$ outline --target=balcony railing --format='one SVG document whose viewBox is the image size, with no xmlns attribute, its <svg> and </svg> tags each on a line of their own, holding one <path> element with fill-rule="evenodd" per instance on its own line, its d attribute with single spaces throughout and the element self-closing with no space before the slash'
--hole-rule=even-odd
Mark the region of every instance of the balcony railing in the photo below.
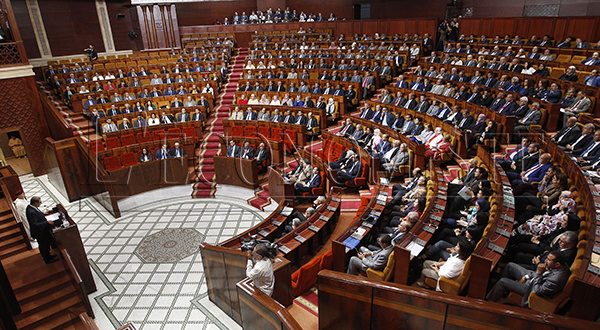
<svg viewBox="0 0 600 330">
<path fill-rule="evenodd" d="M 8 67 L 13 66 L 24 65 L 29 64 L 25 51 L 24 46 L 22 41 L 15 42 L 0 43 L 0 67 Z"/>
</svg>

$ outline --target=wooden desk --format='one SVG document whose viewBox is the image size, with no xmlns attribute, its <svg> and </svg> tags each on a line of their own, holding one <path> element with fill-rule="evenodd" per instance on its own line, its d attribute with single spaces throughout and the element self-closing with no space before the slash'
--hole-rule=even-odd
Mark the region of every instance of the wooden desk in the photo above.
<svg viewBox="0 0 600 330">
<path fill-rule="evenodd" d="M 257 161 L 223 156 L 214 156 L 214 160 L 216 180 L 217 184 L 224 184 L 237 186 L 252 189 L 258 187 L 258 178 Z"/>
<path fill-rule="evenodd" d="M 279 203 L 280 202 L 285 201 L 289 206 L 293 206 L 295 202 L 294 199 L 294 186 L 290 183 L 286 183 L 280 173 L 272 167 L 269 167 L 268 174 L 269 189 L 270 197 Z"/>
<path fill-rule="evenodd" d="M 77 271 L 81 277 L 85 285 L 86 293 L 89 294 L 97 290 L 85 250 L 77 224 L 72 219 L 61 203 L 57 205 L 58 210 L 64 214 L 65 220 L 66 222 L 64 227 L 56 228 L 52 229 L 52 233 L 57 243 L 63 246 L 68 252 Z"/>
</svg>

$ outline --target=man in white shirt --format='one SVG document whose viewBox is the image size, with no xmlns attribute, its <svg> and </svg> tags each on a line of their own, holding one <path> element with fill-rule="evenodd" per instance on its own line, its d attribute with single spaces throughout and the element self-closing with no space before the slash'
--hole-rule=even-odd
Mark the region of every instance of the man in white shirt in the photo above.
<svg viewBox="0 0 600 330">
<path fill-rule="evenodd" d="M 17 212 L 20 217 L 22 223 L 27 235 L 32 242 L 33 240 L 30 231 L 29 222 L 27 221 L 26 210 L 26 209 L 29 204 L 26 199 L 24 192 L 20 190 L 15 193 L 15 194 L 17 198 L 15 199 L 14 204 Z"/>
<path fill-rule="evenodd" d="M 252 251 L 248 250 L 247 253 L 248 258 L 246 270 L 246 276 L 252 280 L 255 287 L 263 291 L 266 295 L 271 296 L 273 292 L 275 278 L 274 278 L 272 261 L 268 256 L 268 249 L 264 242 L 256 245 Z"/>
</svg>

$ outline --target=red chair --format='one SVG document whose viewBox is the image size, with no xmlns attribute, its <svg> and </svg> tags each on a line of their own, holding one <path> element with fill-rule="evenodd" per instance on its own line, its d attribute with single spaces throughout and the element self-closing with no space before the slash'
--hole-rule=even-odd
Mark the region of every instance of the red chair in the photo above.
<svg viewBox="0 0 600 330">
<path fill-rule="evenodd" d="M 245 129 L 245 137 L 255 137 L 257 136 L 258 128 L 257 126 L 245 126 L 244 131 Z"/>
<path fill-rule="evenodd" d="M 241 126 L 232 126 L 232 128 L 231 135 L 235 137 L 243 137 L 244 135 L 244 128 Z"/>
<path fill-rule="evenodd" d="M 132 145 L 137 144 L 137 143 L 133 134 L 127 134 L 121 136 L 121 142 L 122 146 L 128 146 Z"/>
<path fill-rule="evenodd" d="M 264 127 L 260 126 L 262 127 L 258 127 L 258 131 L 259 137 L 263 137 L 266 139 L 270 139 L 271 132 L 270 127 Z"/>
<path fill-rule="evenodd" d="M 361 159 L 362 167 L 362 171 L 360 175 L 352 180 L 347 182 L 346 185 L 348 187 L 355 188 L 359 188 L 365 186 L 367 182 L 367 179 L 369 171 L 369 165 L 366 161 L 362 160 Z"/>
<path fill-rule="evenodd" d="M 157 130 L 152 132 L 153 140 L 154 141 L 164 143 L 166 140 L 166 134 L 164 130 Z"/>
<path fill-rule="evenodd" d="M 304 192 L 302 193 L 303 197 L 307 198 L 313 196 L 319 196 L 324 194 L 326 183 L 326 177 L 323 171 L 322 170 L 320 174 L 321 178 L 321 182 L 320 186 L 312 188 L 310 192 Z"/>
<path fill-rule="evenodd" d="M 194 144 L 198 142 L 198 138 L 196 134 L 196 131 L 194 127 L 184 127 L 182 131 L 183 132 L 184 142 L 186 144 Z"/>
<path fill-rule="evenodd" d="M 120 148 L 121 146 L 121 144 L 118 138 L 116 137 L 110 137 L 112 138 L 107 138 L 105 142 L 106 142 L 106 149 L 111 150 L 111 149 Z"/>
<path fill-rule="evenodd" d="M 142 144 L 143 143 L 147 143 L 152 142 L 152 136 L 149 132 L 145 131 L 146 132 L 138 133 L 137 134 L 137 139 L 138 143 Z"/>
<path fill-rule="evenodd" d="M 118 156 L 109 156 L 104 159 L 104 165 L 106 170 L 110 172 L 110 171 L 114 171 L 119 169 L 122 167 Z"/>
<path fill-rule="evenodd" d="M 271 136 L 272 140 L 281 142 L 282 140 L 283 142 L 283 129 L 281 128 L 273 128 L 271 134 Z"/>
<path fill-rule="evenodd" d="M 181 130 L 178 128 L 169 128 L 167 132 L 168 138 L 169 139 L 177 139 L 181 138 Z"/>
<path fill-rule="evenodd" d="M 139 163 L 139 161 L 137 155 L 132 152 L 130 152 L 122 155 L 121 154 L 121 159 L 123 166 L 123 167 L 127 167 L 135 165 Z"/>
<path fill-rule="evenodd" d="M 94 154 L 97 154 L 106 150 L 102 141 L 100 140 L 93 140 L 95 141 L 90 141 L 89 146 L 90 151 Z"/>
<path fill-rule="evenodd" d="M 288 152 L 292 152 L 297 144 L 297 135 L 296 131 L 292 130 L 286 130 L 285 133 L 285 139 L 284 143 Z"/>
</svg>

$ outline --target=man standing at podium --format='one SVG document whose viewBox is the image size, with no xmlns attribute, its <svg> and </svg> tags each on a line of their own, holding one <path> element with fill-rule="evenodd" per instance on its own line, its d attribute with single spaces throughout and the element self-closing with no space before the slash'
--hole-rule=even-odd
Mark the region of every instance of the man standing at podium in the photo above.
<svg viewBox="0 0 600 330">
<path fill-rule="evenodd" d="M 57 256 L 50 254 L 50 246 L 53 241 L 53 238 L 50 231 L 50 227 L 54 223 L 46 219 L 45 214 L 38 208 L 41 206 L 42 202 L 40 197 L 32 197 L 29 205 L 27 206 L 26 211 L 27 220 L 29 223 L 32 237 L 38 240 L 39 250 L 46 264 L 57 262 L 58 260 Z"/>
</svg>

